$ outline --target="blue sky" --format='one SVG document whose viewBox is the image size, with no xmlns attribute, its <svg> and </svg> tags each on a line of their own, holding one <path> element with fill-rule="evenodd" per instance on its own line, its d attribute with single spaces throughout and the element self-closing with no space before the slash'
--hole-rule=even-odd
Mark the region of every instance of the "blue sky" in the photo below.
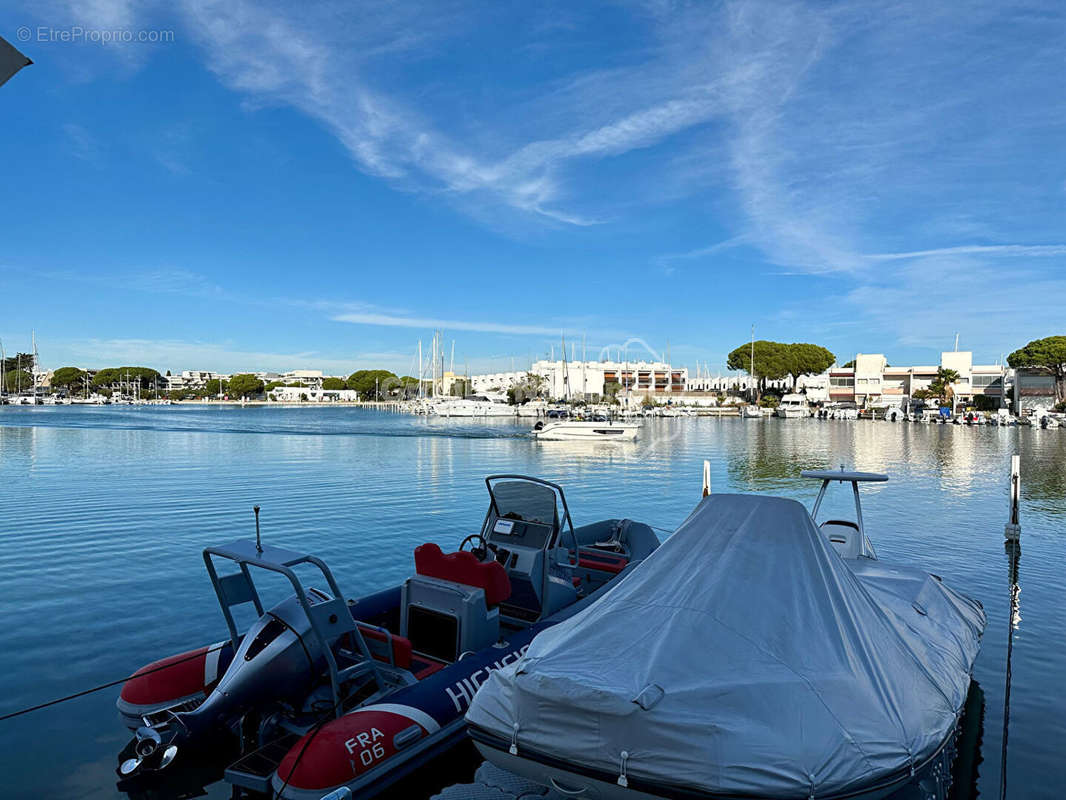
<svg viewBox="0 0 1066 800">
<path fill-rule="evenodd" d="M 414 2 L 319 3 L 60 1 L 38 0 L 5 13 L 0 33 L 35 61 L 0 89 L 5 192 L 0 219 L 0 333 L 7 351 L 25 348 L 34 327 L 45 366 L 139 363 L 163 369 L 321 369 L 338 373 L 377 365 L 408 373 L 417 343 L 441 327 L 460 367 L 503 370 L 584 336 L 590 354 L 637 337 L 680 363 L 721 369 L 727 352 L 749 337 L 822 343 L 845 361 L 858 352 L 884 352 L 893 364 L 933 363 L 959 332 L 962 347 L 988 363 L 1033 338 L 1066 332 L 1065 8 L 1059 3 L 957 2 L 516 3 Z M 61 33 L 84 30 L 172 31 L 165 43 L 59 41 Z"/>
</svg>

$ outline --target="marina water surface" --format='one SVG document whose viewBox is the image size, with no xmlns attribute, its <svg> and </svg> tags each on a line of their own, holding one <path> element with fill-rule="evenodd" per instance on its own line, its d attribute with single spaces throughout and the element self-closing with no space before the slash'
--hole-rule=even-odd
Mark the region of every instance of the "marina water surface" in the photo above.
<svg viewBox="0 0 1066 800">
<path fill-rule="evenodd" d="M 321 555 L 331 567 L 346 595 L 356 596 L 398 583 L 413 570 L 412 548 L 429 540 L 450 549 L 479 528 L 486 503 L 484 476 L 495 473 L 527 473 L 560 482 L 576 522 L 626 516 L 672 531 L 698 502 L 703 459 L 709 459 L 715 492 L 764 492 L 794 497 L 810 505 L 819 486 L 798 476 L 802 469 L 840 466 L 889 474 L 891 481 L 862 489 L 866 529 L 882 559 L 922 566 L 983 603 L 990 619 L 974 677 L 985 694 L 977 793 L 999 797 L 1009 599 L 1008 564 L 1003 537 L 1010 455 L 1022 455 L 1020 605 L 1013 647 L 1007 794 L 1013 798 L 1060 798 L 1066 791 L 1066 641 L 1062 611 L 1066 506 L 1066 431 L 814 420 L 650 419 L 636 443 L 534 442 L 525 423 L 433 419 L 347 408 L 193 407 L 2 407 L 0 411 L 0 654 L 4 713 L 120 678 L 150 660 L 225 637 L 224 625 L 199 554 L 203 547 L 254 534 L 253 504 L 261 505 L 263 539 Z M 117 687 L 0 723 L 0 761 L 6 768 L 2 797 L 118 798 L 115 755 L 129 738 L 114 709 Z M 216 783 L 207 796 L 229 797 L 228 786 Z M 838 491 L 841 513 L 849 499 Z"/>
</svg>

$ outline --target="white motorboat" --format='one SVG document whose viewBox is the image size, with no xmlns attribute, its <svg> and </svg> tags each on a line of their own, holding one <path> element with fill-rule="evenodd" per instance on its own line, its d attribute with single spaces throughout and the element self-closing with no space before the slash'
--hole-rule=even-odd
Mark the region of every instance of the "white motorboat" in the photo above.
<svg viewBox="0 0 1066 800">
<path fill-rule="evenodd" d="M 742 407 L 742 416 L 745 418 L 761 418 L 763 415 L 759 407 L 755 405 L 749 404 Z"/>
<path fill-rule="evenodd" d="M 516 415 L 515 407 L 509 405 L 505 402 L 492 401 L 488 397 L 480 397 L 458 398 L 444 400 L 433 405 L 431 413 L 438 416 L 451 417 L 500 417 Z"/>
<path fill-rule="evenodd" d="M 614 421 L 582 421 L 560 420 L 558 421 L 538 422 L 532 430 L 533 436 L 539 440 L 625 441 L 631 441 L 637 438 L 641 425 Z"/>
<path fill-rule="evenodd" d="M 780 403 L 775 410 L 775 415 L 782 418 L 805 418 L 810 416 L 810 412 L 805 394 L 786 394 L 782 396 Z"/>
</svg>

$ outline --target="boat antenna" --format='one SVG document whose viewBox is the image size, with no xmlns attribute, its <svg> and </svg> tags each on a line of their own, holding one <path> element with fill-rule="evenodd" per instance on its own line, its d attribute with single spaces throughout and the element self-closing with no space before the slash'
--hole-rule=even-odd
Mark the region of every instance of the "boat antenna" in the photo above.
<svg viewBox="0 0 1066 800">
<path fill-rule="evenodd" d="M 253 509 L 255 517 L 256 531 L 256 547 L 257 553 L 262 554 L 263 550 L 261 543 L 260 526 L 260 522 L 259 518 L 260 512 L 260 506 L 254 504 Z"/>
</svg>

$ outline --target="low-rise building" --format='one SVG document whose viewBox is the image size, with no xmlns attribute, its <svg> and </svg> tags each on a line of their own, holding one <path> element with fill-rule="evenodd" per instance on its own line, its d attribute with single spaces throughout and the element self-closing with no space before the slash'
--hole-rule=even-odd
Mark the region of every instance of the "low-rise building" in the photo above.
<svg viewBox="0 0 1066 800">
<path fill-rule="evenodd" d="M 312 402 L 319 403 L 342 402 L 353 402 L 359 400 L 358 392 L 349 389 L 337 390 L 328 390 L 306 386 L 279 386 L 270 391 L 269 396 L 272 400 L 279 402 Z"/>
<path fill-rule="evenodd" d="M 1014 409 L 1017 414 L 1027 410 L 1047 410 L 1053 408 L 1057 402 L 1055 378 L 1048 370 L 1037 368 L 1019 368 L 1015 370 L 1013 392 Z"/>
<path fill-rule="evenodd" d="M 552 399 L 561 399 L 566 397 L 592 399 L 605 396 L 611 384 L 617 384 L 619 392 L 646 393 L 681 393 L 688 388 L 688 369 L 683 367 L 676 367 L 664 362 L 632 361 L 580 361 L 540 360 L 533 363 L 528 371 L 517 371 L 470 376 L 472 391 L 477 394 L 527 386 L 529 374 L 539 376 L 541 393 Z"/>
<path fill-rule="evenodd" d="M 292 370 L 282 374 L 278 379 L 286 383 L 299 383 L 301 386 L 320 389 L 325 377 L 321 370 Z"/>
<path fill-rule="evenodd" d="M 229 381 L 231 375 L 202 370 L 186 370 L 177 375 L 166 375 L 164 378 L 166 391 L 199 390 L 204 389 L 208 381 L 215 380 Z"/>
<path fill-rule="evenodd" d="M 958 379 L 951 385 L 955 402 L 964 406 L 978 402 L 977 398 L 987 398 L 986 403 L 999 406 L 1006 402 L 1007 369 L 999 365 L 973 365 L 971 351 L 952 351 L 942 353 L 940 364 L 935 366 L 890 367 L 882 354 L 857 354 L 853 367 L 831 367 L 828 372 L 830 401 L 853 402 L 860 406 L 882 405 L 905 406 L 911 403 L 916 392 L 928 389 L 937 378 L 940 369 L 949 369 L 958 373 Z"/>
</svg>

